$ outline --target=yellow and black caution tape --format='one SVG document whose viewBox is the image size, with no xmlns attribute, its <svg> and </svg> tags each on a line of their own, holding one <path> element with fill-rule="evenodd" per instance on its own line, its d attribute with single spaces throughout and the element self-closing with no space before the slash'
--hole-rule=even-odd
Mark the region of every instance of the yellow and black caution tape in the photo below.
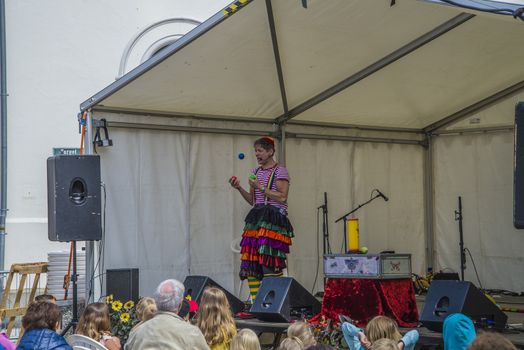
<svg viewBox="0 0 524 350">
<path fill-rule="evenodd" d="M 228 16 L 236 12 L 241 8 L 248 4 L 248 3 L 252 1 L 253 0 L 237 0 L 226 7 L 223 11 L 224 15 L 227 16 Z"/>
</svg>

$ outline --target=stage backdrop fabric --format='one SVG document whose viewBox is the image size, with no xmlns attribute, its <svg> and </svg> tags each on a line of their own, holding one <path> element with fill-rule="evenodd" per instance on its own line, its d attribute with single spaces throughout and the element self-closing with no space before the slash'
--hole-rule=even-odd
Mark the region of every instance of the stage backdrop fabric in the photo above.
<svg viewBox="0 0 524 350">
<path fill-rule="evenodd" d="M 238 176 L 246 188 L 249 171 L 256 166 L 251 145 L 256 137 L 183 133 L 170 131 L 115 129 L 111 130 L 114 147 L 100 150 L 102 162 L 102 176 L 107 188 L 107 223 L 104 268 L 136 267 L 140 269 L 140 295 L 150 295 L 159 281 L 171 277 L 182 279 L 188 274 L 200 274 L 210 276 L 229 290 L 238 293 L 241 284 L 237 277 L 239 256 L 230 250 L 230 241 L 240 236 L 249 206 L 226 182 L 231 175 Z M 420 273 L 425 269 L 424 255 L 423 164 L 423 150 L 421 146 L 376 144 L 335 141 L 289 139 L 287 145 L 287 165 L 291 175 L 289 203 L 289 215 L 296 233 L 289 259 L 288 274 L 294 277 L 309 290 L 320 291 L 322 280 L 322 239 L 317 230 L 317 207 L 322 204 L 324 191 L 328 193 L 331 246 L 333 253 L 341 253 L 343 238 L 342 225 L 334 224 L 334 220 L 359 204 L 368 200 L 374 187 L 390 196 L 390 201 L 386 202 L 379 198 L 359 211 L 356 216 L 360 219 L 360 242 L 374 252 L 389 249 L 413 254 L 414 271 Z M 242 296 L 247 296 L 247 285 L 242 285 Z M 239 153 L 245 153 L 246 158 L 241 161 L 238 157 Z M 314 285 L 317 267 L 319 272 Z"/>
<path fill-rule="evenodd" d="M 435 246 L 437 269 L 460 271 L 459 238 L 458 222 L 455 220 L 454 211 L 458 209 L 458 196 L 462 196 L 464 243 L 470 251 L 477 269 L 482 286 L 489 289 L 504 289 L 519 292 L 524 290 L 523 267 L 524 231 L 513 228 L 513 134 L 510 130 L 501 132 L 437 137 L 435 141 L 435 209 L 436 225 L 435 230 L 436 242 Z M 466 262 L 465 278 L 479 285 L 470 255 L 466 254 Z"/>
</svg>

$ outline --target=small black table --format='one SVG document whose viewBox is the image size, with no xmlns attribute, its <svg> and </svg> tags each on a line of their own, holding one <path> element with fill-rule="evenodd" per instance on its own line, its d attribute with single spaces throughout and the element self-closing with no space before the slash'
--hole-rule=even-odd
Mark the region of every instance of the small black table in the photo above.
<svg viewBox="0 0 524 350">
<path fill-rule="evenodd" d="M 273 333 L 274 337 L 272 345 L 275 349 L 280 343 L 282 335 L 286 333 L 290 323 L 268 322 L 262 321 L 255 318 L 241 319 L 243 318 L 235 318 L 237 329 L 242 329 L 247 328 L 252 330 L 259 336 L 263 333 Z"/>
</svg>

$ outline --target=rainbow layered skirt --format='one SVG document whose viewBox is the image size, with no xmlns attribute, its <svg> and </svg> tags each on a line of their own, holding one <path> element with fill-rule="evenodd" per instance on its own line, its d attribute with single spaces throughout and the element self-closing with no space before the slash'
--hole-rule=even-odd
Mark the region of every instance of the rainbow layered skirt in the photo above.
<svg viewBox="0 0 524 350">
<path fill-rule="evenodd" d="M 279 272 L 286 267 L 286 257 L 289 252 L 289 247 L 292 243 L 292 239 L 294 236 L 293 228 L 286 215 L 282 213 L 278 208 L 270 205 L 256 205 L 247 215 L 245 221 L 245 225 L 240 244 L 241 248 L 241 256 L 240 277 L 242 280 L 248 277 L 255 277 L 261 280 L 265 271 Z"/>
</svg>

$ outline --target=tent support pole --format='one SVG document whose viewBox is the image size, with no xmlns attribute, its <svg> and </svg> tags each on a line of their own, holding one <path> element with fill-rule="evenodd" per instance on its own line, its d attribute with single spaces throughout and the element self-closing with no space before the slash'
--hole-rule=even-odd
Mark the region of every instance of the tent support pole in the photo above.
<svg viewBox="0 0 524 350">
<path fill-rule="evenodd" d="M 424 164 L 424 186 L 425 228 L 426 254 L 426 267 L 428 272 L 433 270 L 434 265 L 434 200 L 433 193 L 434 195 L 433 166 L 433 138 L 431 134 L 427 134 L 425 141 Z"/>
<path fill-rule="evenodd" d="M 474 14 L 461 13 L 414 40 L 387 55 L 363 69 L 334 85 L 290 110 L 289 113 L 285 113 L 274 120 L 278 123 L 285 122 L 306 111 L 323 101 L 328 99 L 338 93 L 355 84 L 385 67 L 400 59 L 451 30 L 466 22 L 475 16 Z"/>
<path fill-rule="evenodd" d="M 422 130 L 426 133 L 432 133 L 442 129 L 467 117 L 483 109 L 491 106 L 502 100 L 518 93 L 524 89 L 524 80 L 523 80 L 479 101 L 434 123 L 427 126 Z"/>
<path fill-rule="evenodd" d="M 275 58 L 275 62 L 278 78 L 284 114 L 285 115 L 289 113 L 285 87 L 282 68 L 280 56 L 276 31 L 271 0 L 266 0 L 266 6 L 268 19 L 270 30 L 272 42 L 273 51 Z"/>
<path fill-rule="evenodd" d="M 286 162 L 286 137 L 285 124 L 281 124 L 283 125 L 278 125 L 278 131 L 277 129 L 278 138 L 280 139 L 279 146 L 279 155 L 278 159 L 281 164 L 285 166 Z"/>
<path fill-rule="evenodd" d="M 85 265 L 85 275 L 86 283 L 85 296 L 86 304 L 93 302 L 94 298 L 94 274 L 95 248 L 94 241 L 85 241 L 85 254 L 86 258 Z M 93 120 L 92 113 L 89 109 L 86 116 L 86 134 L 84 140 L 84 147 L 85 153 L 83 154 L 89 155 L 93 154 L 93 129 L 92 131 L 93 124 Z M 92 289 L 93 293 L 90 293 Z"/>
<path fill-rule="evenodd" d="M 215 121 L 238 122 L 242 123 L 246 122 L 269 125 L 274 125 L 274 119 L 259 119 L 251 117 L 236 116 L 236 117 L 229 116 L 196 114 L 188 114 L 172 112 L 135 109 L 98 106 L 92 109 L 95 112 L 145 116 L 170 118 L 187 119 L 210 121 Z M 421 129 L 413 128 L 389 127 L 383 127 L 367 125 L 344 124 L 340 123 L 303 121 L 301 120 L 291 120 L 285 124 L 290 125 L 312 127 L 320 127 L 340 129 L 352 129 L 366 131 L 388 132 L 401 133 L 424 134 Z"/>
<path fill-rule="evenodd" d="M 1 126 L 0 135 L 1 158 L 0 162 L 1 166 L 0 173 L 0 270 L 4 270 L 5 266 L 5 242 L 6 230 L 7 203 L 8 173 L 7 168 L 8 144 L 7 139 L 8 135 L 7 130 L 7 121 L 8 117 L 7 110 L 7 66 L 6 43 L 6 19 L 5 0 L 0 0 L 0 128 Z M 3 277 L 0 281 L 3 282 Z M 0 287 L 3 291 L 3 286 Z"/>
</svg>

